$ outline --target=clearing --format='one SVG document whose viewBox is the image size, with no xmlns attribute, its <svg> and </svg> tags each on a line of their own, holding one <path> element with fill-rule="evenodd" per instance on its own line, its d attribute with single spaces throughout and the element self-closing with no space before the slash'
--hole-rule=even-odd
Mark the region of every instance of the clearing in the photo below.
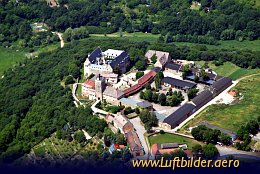
<svg viewBox="0 0 260 174">
<path fill-rule="evenodd" d="M 214 71 L 218 74 L 224 76 L 229 77 L 234 80 L 236 80 L 242 77 L 253 74 L 257 74 L 260 73 L 260 69 L 249 69 L 241 68 L 230 62 L 226 62 L 222 65 L 218 66 L 215 66 L 212 62 L 208 62 L 208 66 Z M 195 61 L 196 64 L 203 66 L 205 63 L 205 61 Z"/>
<path fill-rule="evenodd" d="M 4 71 L 5 71 L 10 68 L 14 65 L 19 62 L 21 62 L 25 59 L 26 55 L 27 55 L 31 54 L 27 52 L 29 52 L 29 48 L 19 48 L 15 43 L 14 45 L 8 48 L 6 48 L 0 47 L 0 77 L 3 75 Z M 59 43 L 54 43 L 56 44 L 52 44 L 45 46 L 31 48 L 36 51 L 32 53 L 33 56 L 37 56 L 38 54 L 42 52 L 46 52 L 54 50 L 58 48 L 59 47 Z"/>
<path fill-rule="evenodd" d="M 11 48 L 6 48 L 0 47 L 0 76 L 2 76 L 4 72 L 5 71 L 11 67 L 15 64 L 22 61 L 23 59 L 24 61 L 25 56 L 23 51 L 16 49 L 18 50 L 15 50 Z"/>
</svg>

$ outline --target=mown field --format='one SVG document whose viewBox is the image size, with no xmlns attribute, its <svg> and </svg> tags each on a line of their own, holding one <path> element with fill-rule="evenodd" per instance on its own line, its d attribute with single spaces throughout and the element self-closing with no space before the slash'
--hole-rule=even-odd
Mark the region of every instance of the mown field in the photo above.
<svg viewBox="0 0 260 174">
<path fill-rule="evenodd" d="M 153 136 L 149 136 L 149 139 L 148 137 L 150 144 L 150 145 L 158 143 L 160 144 L 167 143 L 171 143 L 186 144 L 188 145 L 188 149 L 192 149 L 193 146 L 197 144 L 201 144 L 201 143 L 195 140 L 172 134 L 166 133 L 164 134 L 157 134 Z"/>
<path fill-rule="evenodd" d="M 5 70 L 6 70 L 11 67 L 18 62 L 22 61 L 25 57 L 24 52 L 20 50 L 10 49 L 12 48 L 6 48 L 0 47 L 0 76 L 2 76 Z"/>
<path fill-rule="evenodd" d="M 238 127 L 243 124 L 249 120 L 258 117 L 260 114 L 260 106 L 259 108 L 260 100 L 260 75 L 256 75 L 242 80 L 233 88 L 243 95 L 242 101 L 240 101 L 234 105 L 212 105 L 208 107 L 192 120 L 185 125 L 179 132 L 184 132 L 190 127 L 198 125 L 201 121 L 206 121 L 211 124 L 224 128 L 234 131 L 237 131 Z"/>
<path fill-rule="evenodd" d="M 224 76 L 232 78 L 234 80 L 236 80 L 240 78 L 248 75 L 260 73 L 260 69 L 249 69 L 241 68 L 237 66 L 230 62 L 225 62 L 223 65 L 219 66 L 215 66 L 212 62 L 208 62 L 208 66 L 214 71 L 218 74 Z M 196 64 L 203 66 L 205 63 L 205 61 L 195 61 Z"/>
<path fill-rule="evenodd" d="M 29 53 L 29 48 L 26 49 L 18 48 L 16 44 L 15 43 L 13 48 L 6 48 L 0 47 L 0 76 L 2 76 L 4 72 L 5 71 L 10 68 L 15 64 L 19 62 L 22 62 Z M 47 46 L 43 47 L 36 47 L 32 49 L 37 51 L 33 53 L 33 55 L 37 55 L 41 52 L 44 52 L 51 51 L 58 48 L 59 47 L 59 43 L 55 43 L 57 44 L 51 44 Z"/>
<path fill-rule="evenodd" d="M 118 37 L 119 38 L 126 38 L 130 40 L 130 41 L 139 42 L 145 42 L 143 41 L 152 42 L 157 42 L 157 41 L 160 36 L 159 34 L 155 34 L 138 32 L 131 33 L 123 32 L 120 35 L 120 32 L 115 32 L 117 33 L 107 34 L 108 35 L 100 34 L 91 34 L 89 35 L 93 38 L 100 39 L 113 37 L 112 38 Z M 260 51 L 260 40 L 249 41 L 247 40 L 242 41 L 242 42 L 234 40 L 229 40 L 225 41 L 219 41 L 220 45 L 212 45 L 200 44 L 207 46 L 208 49 L 234 49 L 247 50 L 245 49 L 256 51 Z M 191 46 L 198 45 L 197 43 L 181 42 L 174 42 L 175 45 L 180 46 Z"/>
</svg>

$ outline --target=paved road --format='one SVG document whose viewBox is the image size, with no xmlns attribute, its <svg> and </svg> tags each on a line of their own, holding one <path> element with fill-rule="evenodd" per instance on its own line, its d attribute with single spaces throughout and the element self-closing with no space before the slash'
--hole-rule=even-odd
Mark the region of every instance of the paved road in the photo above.
<svg viewBox="0 0 260 174">
<path fill-rule="evenodd" d="M 244 157 L 253 159 L 260 160 L 260 155 L 259 153 L 249 152 L 237 150 L 233 148 L 227 147 L 216 145 L 217 150 L 218 149 L 220 156 L 226 156 L 231 155 L 239 157 Z"/>
<path fill-rule="evenodd" d="M 98 113 L 105 114 L 105 115 L 110 113 L 108 112 L 107 112 L 98 108 L 96 108 L 96 106 L 100 101 L 101 100 L 97 100 L 91 107 L 91 108 L 94 113 Z"/>
<path fill-rule="evenodd" d="M 141 121 L 139 117 L 138 117 L 128 120 L 133 124 L 136 131 L 138 135 L 144 149 L 145 155 L 141 157 L 138 157 L 138 159 L 148 159 L 149 156 L 150 158 L 150 154 L 148 146 L 145 139 L 144 134 L 147 131 L 143 128 L 145 127 L 141 124 Z"/>
</svg>

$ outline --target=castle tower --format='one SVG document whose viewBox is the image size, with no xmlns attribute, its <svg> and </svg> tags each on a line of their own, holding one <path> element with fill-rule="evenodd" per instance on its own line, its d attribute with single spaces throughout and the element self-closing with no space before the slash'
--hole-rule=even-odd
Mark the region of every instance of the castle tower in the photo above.
<svg viewBox="0 0 260 174">
<path fill-rule="evenodd" d="M 103 92 L 105 89 L 105 79 L 99 75 L 97 75 L 97 78 L 95 80 L 95 87 L 96 99 L 101 100 L 103 100 Z"/>
</svg>

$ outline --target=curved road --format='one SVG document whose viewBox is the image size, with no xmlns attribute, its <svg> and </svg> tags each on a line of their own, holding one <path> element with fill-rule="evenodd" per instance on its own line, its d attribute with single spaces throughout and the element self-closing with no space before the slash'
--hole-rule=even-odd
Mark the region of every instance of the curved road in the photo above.
<svg viewBox="0 0 260 174">
<path fill-rule="evenodd" d="M 221 157 L 223 157 L 221 156 L 225 157 L 229 155 L 231 155 L 237 157 L 242 157 L 258 160 L 260 160 L 260 154 L 258 153 L 253 152 L 249 152 L 237 150 L 233 148 L 227 147 L 216 145 L 216 147 L 218 150 Z"/>
</svg>

